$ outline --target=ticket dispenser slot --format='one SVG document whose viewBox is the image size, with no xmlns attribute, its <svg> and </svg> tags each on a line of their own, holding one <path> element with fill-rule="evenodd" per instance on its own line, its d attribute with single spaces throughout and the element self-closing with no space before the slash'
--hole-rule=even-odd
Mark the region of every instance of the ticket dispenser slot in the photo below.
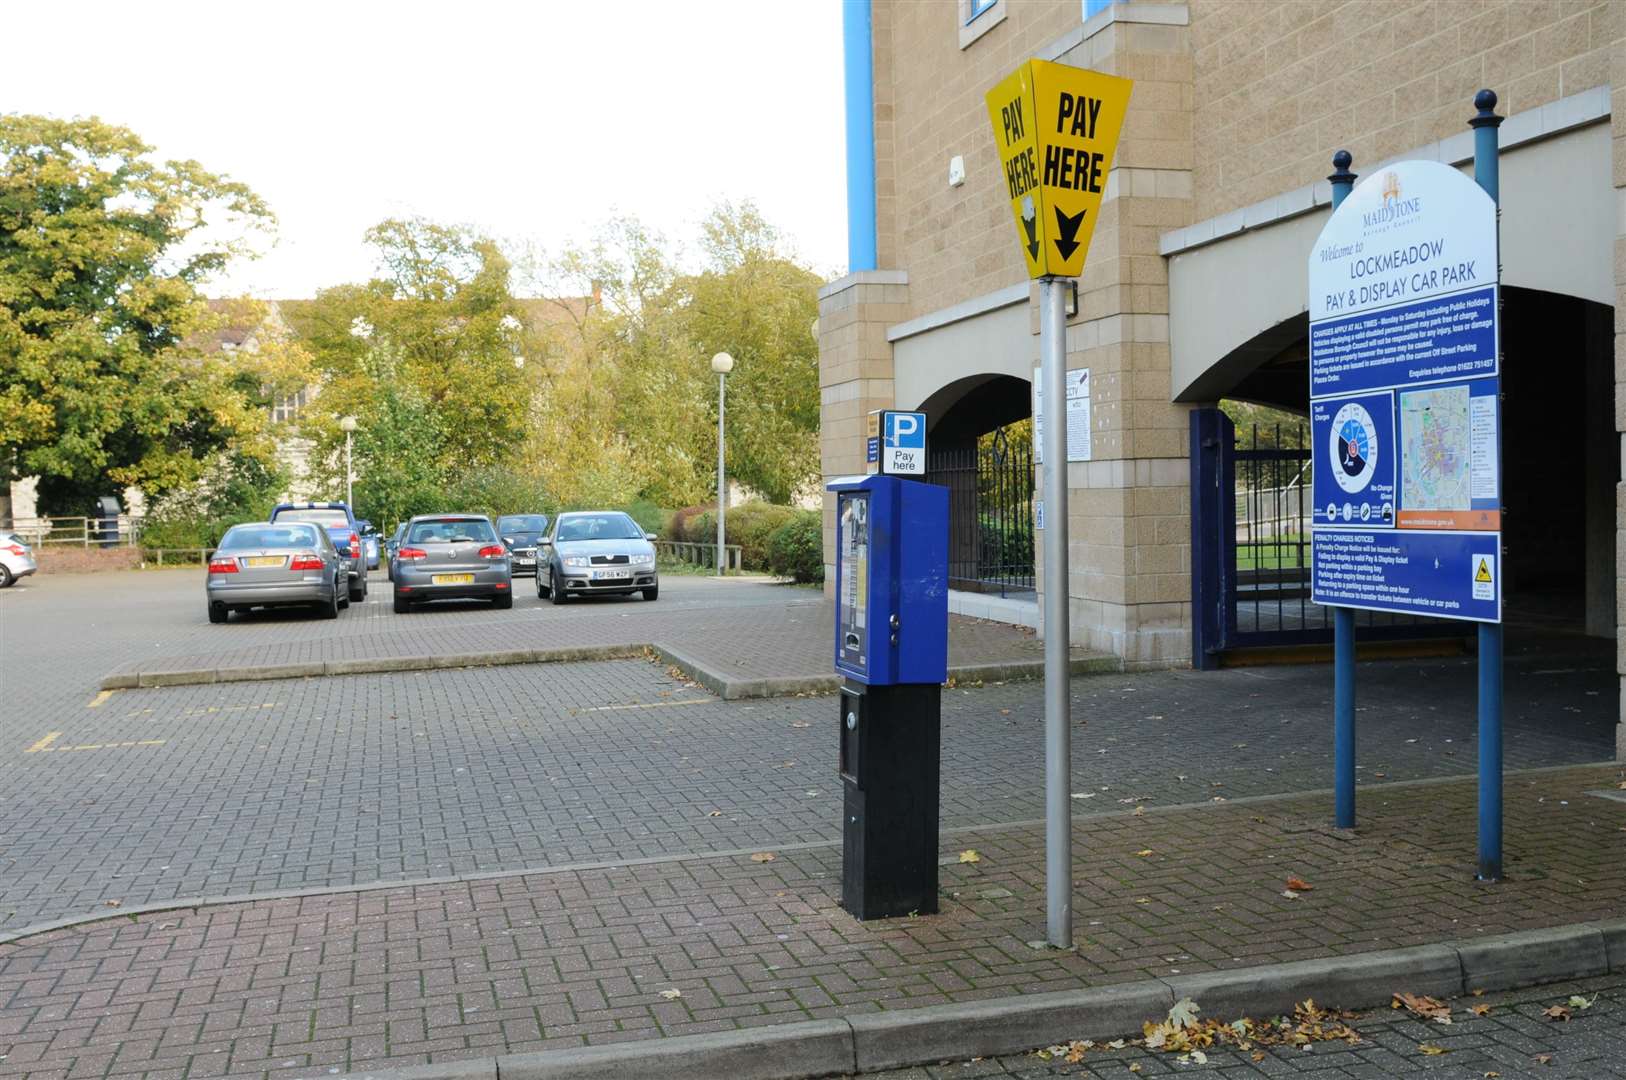
<svg viewBox="0 0 1626 1080">
<path fill-rule="evenodd" d="M 831 483 L 837 497 L 835 668 L 846 677 L 838 701 L 838 769 L 843 788 L 843 906 L 859 920 L 937 912 L 941 684 L 946 677 L 948 489 L 882 475 Z"/>
</svg>

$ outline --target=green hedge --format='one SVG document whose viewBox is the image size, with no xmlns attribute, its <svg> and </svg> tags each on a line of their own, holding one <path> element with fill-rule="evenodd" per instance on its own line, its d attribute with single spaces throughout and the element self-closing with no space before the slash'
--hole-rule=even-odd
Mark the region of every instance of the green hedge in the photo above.
<svg viewBox="0 0 1626 1080">
<path fill-rule="evenodd" d="M 822 513 L 818 511 L 795 511 L 795 517 L 778 528 L 771 534 L 768 544 L 768 570 L 779 576 L 792 578 L 799 583 L 821 584 L 824 580 Z"/>
<path fill-rule="evenodd" d="M 775 530 L 795 519 L 800 512 L 792 507 L 755 501 L 728 508 L 725 519 L 725 544 L 741 546 L 742 568 L 750 570 L 768 569 L 768 542 Z M 689 519 L 686 528 L 688 541 L 700 543 L 714 542 L 716 537 L 716 516 L 713 510 L 706 511 Z"/>
</svg>

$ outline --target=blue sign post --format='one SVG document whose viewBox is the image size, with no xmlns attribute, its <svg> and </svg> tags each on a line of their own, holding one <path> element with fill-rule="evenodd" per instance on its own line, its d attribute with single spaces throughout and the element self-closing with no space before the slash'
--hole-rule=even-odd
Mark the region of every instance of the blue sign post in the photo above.
<svg viewBox="0 0 1626 1080">
<path fill-rule="evenodd" d="M 1481 779 L 1480 876 L 1500 877 L 1500 625 L 1502 606 L 1499 302 L 1494 94 L 1479 95 L 1477 185 L 1453 168 L 1432 161 L 1398 162 L 1354 188 L 1348 153 L 1339 151 L 1332 176 L 1334 212 L 1310 256 L 1310 410 L 1313 462 L 1312 599 L 1335 608 L 1335 824 L 1354 826 L 1354 609 L 1468 620 L 1481 623 L 1481 726 Z M 1484 801 L 1494 788 L 1496 806 Z"/>
</svg>

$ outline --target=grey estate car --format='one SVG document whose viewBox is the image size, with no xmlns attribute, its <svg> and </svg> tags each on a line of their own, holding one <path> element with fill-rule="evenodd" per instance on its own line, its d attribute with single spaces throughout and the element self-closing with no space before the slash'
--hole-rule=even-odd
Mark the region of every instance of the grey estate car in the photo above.
<svg viewBox="0 0 1626 1080">
<path fill-rule="evenodd" d="M 512 607 L 510 554 L 485 516 L 465 514 L 438 514 L 413 517 L 390 564 L 390 574 L 395 586 L 393 608 L 396 613 L 406 613 L 414 603 L 442 599 L 490 598 L 498 609 Z"/>
<path fill-rule="evenodd" d="M 336 618 L 340 608 L 349 606 L 348 575 L 345 562 L 322 525 L 297 521 L 237 524 L 228 530 L 209 562 L 205 581 L 209 622 L 226 623 L 232 610 L 297 605 L 313 606 L 323 618 Z"/>
<path fill-rule="evenodd" d="M 562 604 L 571 596 L 600 595 L 627 595 L 640 591 L 647 602 L 657 600 L 659 583 L 652 534 L 648 534 L 626 513 L 614 511 L 586 511 L 559 514 L 548 536 L 543 539 L 536 580 L 539 597 L 551 597 L 553 604 Z"/>
</svg>

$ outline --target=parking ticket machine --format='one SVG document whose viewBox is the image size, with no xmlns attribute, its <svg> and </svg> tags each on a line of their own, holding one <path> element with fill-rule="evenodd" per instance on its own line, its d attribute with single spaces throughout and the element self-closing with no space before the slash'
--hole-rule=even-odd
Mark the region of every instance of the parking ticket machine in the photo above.
<svg viewBox="0 0 1626 1080">
<path fill-rule="evenodd" d="M 842 905 L 859 920 L 937 911 L 941 685 L 947 676 L 948 488 L 878 474 L 837 480 L 827 486 L 837 496 L 835 668 L 845 679 L 840 695 L 839 769 L 844 789 Z"/>
</svg>

